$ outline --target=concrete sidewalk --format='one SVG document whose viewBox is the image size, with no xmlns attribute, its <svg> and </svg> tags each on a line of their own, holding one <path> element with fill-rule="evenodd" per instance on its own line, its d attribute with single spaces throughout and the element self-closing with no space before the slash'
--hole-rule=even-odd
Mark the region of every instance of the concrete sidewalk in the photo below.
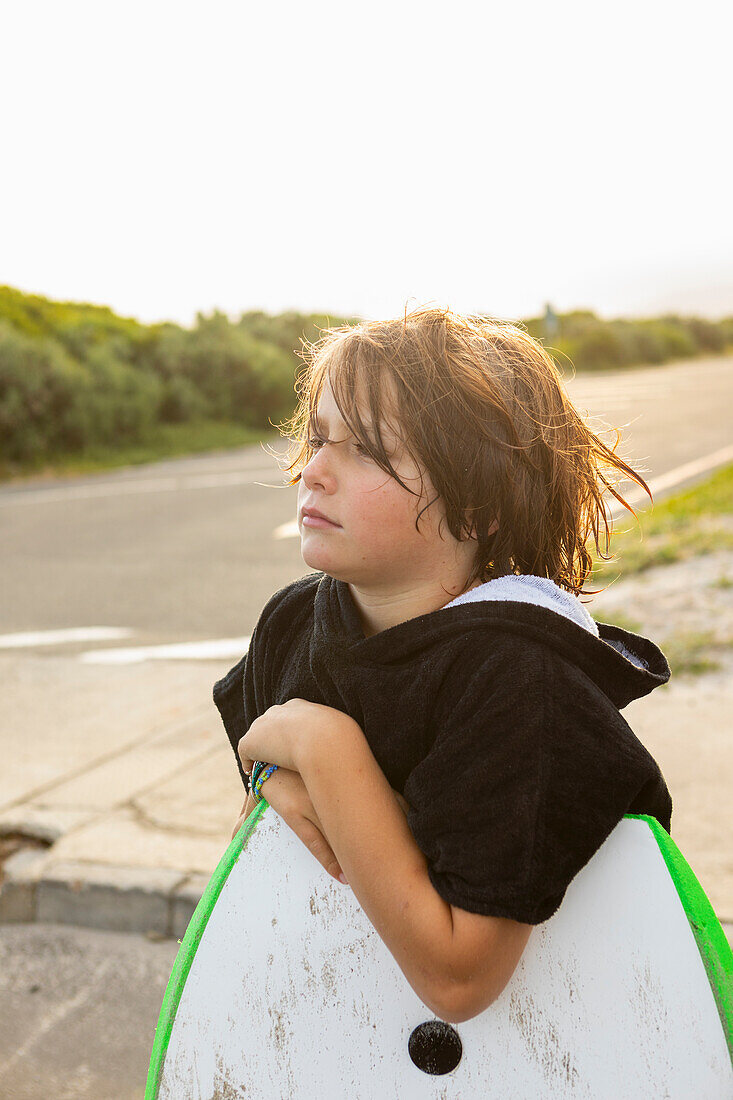
<svg viewBox="0 0 733 1100">
<path fill-rule="evenodd" d="M 229 841 L 245 795 L 211 691 L 214 683 L 235 661 L 158 661 L 129 665 L 84 665 L 74 657 L 1 655 L 0 672 L 5 688 L 3 713 L 14 718 L 0 728 L 5 763 L 0 776 L 0 839 L 18 834 L 30 839 L 5 860 L 0 900 L 0 921 L 47 921 L 181 938 L 196 904 Z"/>
<path fill-rule="evenodd" d="M 0 782 L 0 840 L 20 833 L 26 840 L 5 862 L 0 901 L 0 921 L 47 921 L 181 939 L 207 882 L 227 846 L 243 800 L 243 789 L 221 721 L 211 698 L 212 685 L 235 661 L 156 661 L 132 665 L 85 665 L 72 656 L 25 656 L 0 655 L 6 719 L 0 733 L 5 752 Z M 733 928 L 733 744 L 727 718 L 733 711 L 733 678 L 728 672 L 672 683 L 624 709 L 624 717 L 660 764 L 673 796 L 672 835 L 707 894 L 730 939 Z"/>
</svg>

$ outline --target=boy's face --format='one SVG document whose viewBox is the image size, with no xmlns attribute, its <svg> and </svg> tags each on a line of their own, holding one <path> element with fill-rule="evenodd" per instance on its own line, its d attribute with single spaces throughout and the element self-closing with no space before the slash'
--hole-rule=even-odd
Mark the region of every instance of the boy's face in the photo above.
<svg viewBox="0 0 733 1100">
<path fill-rule="evenodd" d="M 436 578 L 454 576 L 457 568 L 468 576 L 477 545 L 473 539 L 458 543 L 443 521 L 441 538 L 437 526 L 445 514 L 442 499 L 435 500 L 420 518 L 418 531 L 414 525 L 419 510 L 437 494 L 425 471 L 423 500 L 408 492 L 373 460 L 347 431 L 327 380 L 317 408 L 319 421 L 314 437 L 330 442 L 318 442 L 298 484 L 298 522 L 301 538 L 301 555 L 307 565 L 370 592 L 390 595 L 424 582 L 435 584 Z M 385 448 L 398 475 L 415 493 L 420 493 L 419 470 L 400 444 L 395 425 L 383 422 L 380 426 Z M 303 521 L 303 507 L 314 507 L 338 525 L 329 527 L 310 526 Z M 369 428 L 369 413 L 359 406 L 365 425 Z"/>
</svg>

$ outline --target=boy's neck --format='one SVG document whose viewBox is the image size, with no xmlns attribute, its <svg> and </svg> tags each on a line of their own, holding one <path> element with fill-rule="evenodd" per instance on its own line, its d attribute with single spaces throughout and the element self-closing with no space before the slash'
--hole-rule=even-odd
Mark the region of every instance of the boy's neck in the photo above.
<svg viewBox="0 0 733 1100">
<path fill-rule="evenodd" d="M 353 584 L 348 584 L 349 590 L 358 612 L 365 638 L 424 614 L 438 610 L 462 593 L 478 586 L 482 582 L 477 580 L 469 586 L 456 585 L 452 590 L 448 584 L 417 587 L 390 594 L 376 594 L 361 590 Z"/>
</svg>

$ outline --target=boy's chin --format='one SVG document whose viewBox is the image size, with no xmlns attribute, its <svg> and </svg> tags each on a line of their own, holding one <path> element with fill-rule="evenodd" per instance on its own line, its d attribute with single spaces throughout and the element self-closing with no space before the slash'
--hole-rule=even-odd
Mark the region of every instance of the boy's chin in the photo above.
<svg viewBox="0 0 733 1100">
<path fill-rule="evenodd" d="M 301 543 L 301 556 L 304 562 L 309 568 L 326 572 L 331 573 L 331 566 L 336 566 L 336 559 L 334 555 L 330 554 L 315 546 L 311 545 L 306 541 Z"/>
<path fill-rule="evenodd" d="M 329 555 L 325 553 L 319 554 L 313 548 L 309 548 L 310 552 L 301 546 L 301 556 L 306 566 L 312 570 L 322 572 L 330 576 L 334 579 L 343 581 L 347 583 L 352 580 L 352 573 L 343 564 L 339 563 L 335 555 Z"/>
</svg>

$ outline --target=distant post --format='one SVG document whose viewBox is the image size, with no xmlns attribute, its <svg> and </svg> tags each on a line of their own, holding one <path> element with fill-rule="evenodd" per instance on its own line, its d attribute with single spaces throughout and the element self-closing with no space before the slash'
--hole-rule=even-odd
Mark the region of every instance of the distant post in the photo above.
<svg viewBox="0 0 733 1100">
<path fill-rule="evenodd" d="M 547 339 L 554 339 L 559 329 L 559 318 L 552 308 L 550 303 L 546 303 L 546 307 L 544 317 L 544 334 Z"/>
</svg>

